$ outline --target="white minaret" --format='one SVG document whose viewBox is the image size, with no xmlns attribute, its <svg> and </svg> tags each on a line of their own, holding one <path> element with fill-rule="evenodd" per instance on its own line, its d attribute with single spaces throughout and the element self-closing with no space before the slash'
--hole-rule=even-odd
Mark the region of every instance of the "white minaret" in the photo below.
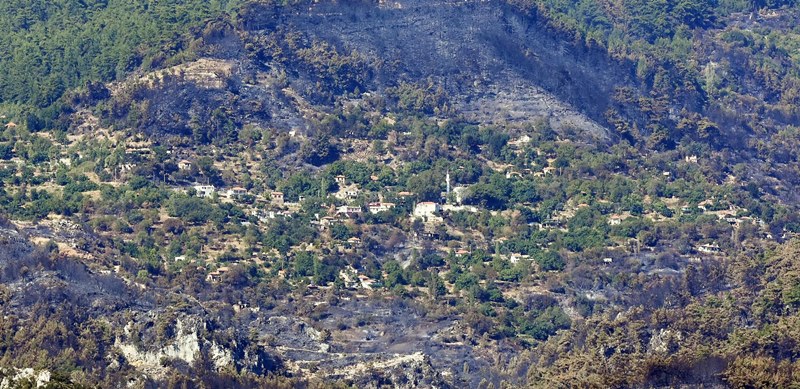
<svg viewBox="0 0 800 389">
<path fill-rule="evenodd" d="M 446 179 L 446 183 L 447 189 L 446 191 L 448 200 L 451 192 L 451 180 L 449 170 L 447 170 Z"/>
</svg>

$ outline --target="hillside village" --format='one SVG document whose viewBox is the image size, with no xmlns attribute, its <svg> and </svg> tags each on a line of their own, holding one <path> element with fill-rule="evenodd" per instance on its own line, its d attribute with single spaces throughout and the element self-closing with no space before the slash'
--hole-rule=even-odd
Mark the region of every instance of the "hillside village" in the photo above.
<svg viewBox="0 0 800 389">
<path fill-rule="evenodd" d="M 373 307 L 374 301 L 412 300 L 447 317 L 466 312 L 458 324 L 428 334 L 449 347 L 466 347 L 460 338 L 483 338 L 475 348 L 498 353 L 505 341 L 515 338 L 526 344 L 542 344 L 591 318 L 592 312 L 635 304 L 650 305 L 668 304 L 684 287 L 697 292 L 725 288 L 718 269 L 740 255 L 752 255 L 793 237 L 800 226 L 789 209 L 769 202 L 730 173 L 714 175 L 718 182 L 709 182 L 709 162 L 696 151 L 679 149 L 654 159 L 642 158 L 617 145 L 607 152 L 584 142 L 561 137 L 543 125 L 507 130 L 515 135 L 494 139 L 489 131 L 468 151 L 463 142 L 434 135 L 451 124 L 431 120 L 422 133 L 406 130 L 411 124 L 398 120 L 386 140 L 341 140 L 338 161 L 319 166 L 295 160 L 278 147 L 302 147 L 308 137 L 252 127 L 250 138 L 240 136 L 241 145 L 222 149 L 212 145 L 190 148 L 174 147 L 184 139 L 157 140 L 100 127 L 99 121 L 82 112 L 86 125 L 61 138 L 8 125 L 0 138 L 0 149 L 7 144 L 0 173 L 5 184 L 0 192 L 12 225 L 29 239 L 63 255 L 82 259 L 95 274 L 121 277 L 132 289 L 157 291 L 168 277 L 195 277 L 191 284 L 227 295 L 233 286 L 257 283 L 282 291 L 281 305 L 300 299 L 310 312 L 335 312 L 343 304 L 359 304 L 362 315 L 373 310 L 390 322 L 404 311 Z M 312 330 L 332 335 L 324 350 L 353 343 L 371 345 L 395 340 L 375 337 L 386 325 L 360 319 L 346 325 L 335 313 L 321 313 Z M 313 355 L 293 356 L 270 341 L 266 347 L 305 371 L 306 377 L 336 377 L 336 366 L 350 354 L 322 353 L 329 362 L 319 363 Z M 447 358 L 429 361 L 451 377 L 458 377 Z M 248 308 L 240 296 L 229 303 L 237 312 L 256 312 L 260 307 Z M 643 288 L 647 293 L 627 294 L 631 287 Z M 364 375 L 376 374 L 368 368 L 357 367 Z M 355 353 L 359 359 L 372 355 Z"/>
<path fill-rule="evenodd" d="M 0 216 L 0 386 L 172 388 L 476 388 L 795 387 L 800 380 L 800 125 L 800 60 L 799 5 L 792 0 L 761 2 L 644 1 L 603 2 L 583 0 L 565 8 L 563 1 L 401 0 L 370 2 L 252 0 L 127 2 L 57 0 L 50 2 L 0 2 Z"/>
<path fill-rule="evenodd" d="M 457 165 L 462 151 L 451 147 L 452 161 L 437 165 L 420 183 L 407 176 L 406 185 L 398 185 L 413 163 L 401 157 L 414 153 L 412 133 L 395 131 L 390 142 L 376 141 L 361 147 L 384 148 L 381 165 L 354 152 L 327 168 L 292 174 L 290 169 L 278 175 L 264 163 L 278 142 L 306 142 L 302 135 L 281 135 L 274 140 L 267 130 L 253 129 L 253 145 L 234 154 L 213 148 L 190 153 L 143 138 L 129 138 L 123 142 L 124 134 L 86 125 L 82 133 L 55 140 L 48 133 L 27 134 L 9 121 L 4 136 L 14 147 L 3 161 L 7 179 L 30 181 L 28 185 L 5 195 L 64 198 L 67 189 L 77 184 L 77 207 L 98 209 L 78 221 L 99 235 L 122 240 L 120 244 L 150 247 L 149 255 L 170 269 L 191 265 L 206 269 L 208 282 L 220 282 L 232 266 L 252 266 L 297 281 L 297 273 L 311 275 L 307 270 L 297 271 L 297 257 L 356 258 L 331 270 L 330 277 L 313 276 L 310 284 L 325 287 L 341 281 L 346 287 L 371 289 L 387 285 L 387 273 L 365 264 L 364 260 L 397 261 L 404 270 L 424 257 L 442 258 L 431 268 L 453 294 L 461 290 L 448 264 L 467 256 L 472 266 L 493 266 L 502 275 L 479 279 L 481 285 L 506 278 L 520 280 L 522 276 L 563 270 L 568 262 L 589 260 L 606 267 L 631 261 L 650 262 L 648 253 L 672 254 L 679 267 L 735 252 L 750 239 L 785 240 L 794 234 L 785 227 L 776 233 L 762 218 L 733 201 L 727 188 L 736 188 L 736 178 L 729 175 L 721 188 L 708 193 L 691 183 L 692 175 L 703 168 L 697 155 L 677 151 L 675 160 L 640 165 L 643 181 L 615 173 L 622 163 L 634 166 L 640 162 L 619 160 L 619 155 L 607 154 L 610 175 L 647 190 L 624 189 L 622 194 L 592 185 L 592 174 L 580 159 L 586 144 L 559 138 L 547 139 L 537 130 L 500 141 L 493 160 L 486 158 L 477 178 L 461 179 L 465 166 Z M 679 221 L 698 223 L 693 235 L 668 239 L 669 234 L 653 234 Z M 137 219 L 116 219 L 107 207 L 120 201 L 133 202 Z M 56 209 L 19 218 L 42 223 L 70 216 Z M 91 258 L 93 249 L 50 237 L 57 246 Z M 508 186 L 518 205 L 499 204 L 493 185 Z M 149 189 L 151 199 L 125 199 L 127 188 Z M 289 238 L 274 229 L 290 225 L 305 232 L 297 238 Z M 46 144 L 40 155 L 22 149 L 25 136 L 31 145 Z M 567 184 L 573 185 L 551 199 L 546 194 L 550 187 Z M 141 249 L 128 254 L 144 255 Z M 141 270 L 136 277 L 148 277 Z"/>
</svg>

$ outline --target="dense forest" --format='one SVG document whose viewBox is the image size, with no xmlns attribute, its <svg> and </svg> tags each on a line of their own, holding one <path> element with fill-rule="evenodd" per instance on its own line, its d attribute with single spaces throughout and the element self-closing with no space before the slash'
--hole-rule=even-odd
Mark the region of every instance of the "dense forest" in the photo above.
<svg viewBox="0 0 800 389">
<path fill-rule="evenodd" d="M 222 16 L 236 6 L 236 1 L 129 1 L 113 0 L 83 1 L 65 0 L 61 1 L 4 2 L 0 7 L 0 65 L 4 70 L 0 80 L 0 102 L 25 104 L 37 108 L 46 108 L 57 102 L 63 94 L 90 81 L 108 82 L 118 79 L 133 71 L 154 69 L 184 61 L 192 52 L 187 38 L 193 29 L 201 28 L 207 20 Z"/>
</svg>

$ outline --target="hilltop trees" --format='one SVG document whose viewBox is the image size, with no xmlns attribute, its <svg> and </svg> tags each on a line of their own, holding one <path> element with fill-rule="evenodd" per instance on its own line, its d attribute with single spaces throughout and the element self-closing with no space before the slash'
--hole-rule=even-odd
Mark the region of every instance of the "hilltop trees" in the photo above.
<svg viewBox="0 0 800 389">
<path fill-rule="evenodd" d="M 339 152 L 337 147 L 333 141 L 332 143 L 330 136 L 321 132 L 302 144 L 300 151 L 301 158 L 312 165 L 319 166 L 331 163 L 337 160 L 339 156 Z"/>
<path fill-rule="evenodd" d="M 78 2 L 60 0 L 45 4 L 22 2 L 2 3 L 0 9 L 0 64 L 5 71 L 0 74 L 0 102 L 29 103 L 42 109 L 54 103 L 69 89 L 83 85 L 88 81 L 111 81 L 140 66 L 157 69 L 179 52 L 183 39 L 178 39 L 169 44 L 163 44 L 167 38 L 171 39 L 184 33 L 187 27 L 221 14 L 237 2 L 231 1 L 212 2 L 198 1 L 182 2 L 170 0 L 151 7 L 142 2 L 112 2 L 100 1 Z"/>
<path fill-rule="evenodd" d="M 182 196 L 174 196 L 168 203 L 167 208 L 171 217 L 176 217 L 193 224 L 203 224 L 210 220 L 220 222 L 224 219 L 224 215 L 220 211 L 216 209 L 205 200 L 201 198 Z"/>
</svg>

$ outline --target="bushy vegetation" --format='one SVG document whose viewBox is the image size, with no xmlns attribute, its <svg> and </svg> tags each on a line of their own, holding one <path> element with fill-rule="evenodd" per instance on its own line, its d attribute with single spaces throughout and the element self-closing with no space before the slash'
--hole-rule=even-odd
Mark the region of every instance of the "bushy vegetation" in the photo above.
<svg viewBox="0 0 800 389">
<path fill-rule="evenodd" d="M 223 325 L 251 325 L 247 304 L 271 315 L 296 315 L 322 329 L 318 338 L 337 343 L 351 327 L 370 335 L 374 317 L 325 321 L 347 302 L 376 301 L 413 312 L 414 319 L 453 324 L 455 335 L 429 334 L 474 352 L 499 356 L 480 372 L 515 385 L 614 387 L 726 384 L 738 387 L 789 386 L 797 383 L 800 282 L 795 262 L 800 221 L 795 187 L 800 181 L 800 131 L 796 128 L 798 36 L 793 26 L 749 28 L 746 13 L 777 10 L 796 16 L 795 2 L 765 1 L 509 1 L 533 19 L 545 21 L 571 48 L 602 53 L 633 72 L 635 82 L 617 87 L 605 119 L 616 131 L 607 139 L 591 140 L 547 117 L 528 118 L 527 123 L 476 123 L 461 117 L 442 80 L 400 78 L 387 88 L 374 88 L 375 74 L 388 64 L 281 24 L 249 34 L 251 16 L 298 2 L 168 1 L 109 1 L 0 5 L 0 97 L 19 125 L 2 127 L 0 143 L 0 226 L 52 239 L 21 266 L 1 273 L 4 284 L 49 271 L 89 276 L 66 265 L 75 257 L 138 288 L 156 290 L 155 306 L 168 296 L 183 295 L 174 312 L 202 311 L 224 342 Z M 0 364 L 18 361 L 107 382 L 123 378 L 104 374 L 103 353 L 113 345 L 112 327 L 76 307 L 55 311 L 39 303 L 28 313 L 41 318 L 29 327 L 18 316 L 0 325 Z M 243 62 L 216 88 L 203 88 L 183 74 L 129 80 L 113 94 L 105 83 L 137 70 L 147 72 L 223 50 L 215 39 L 228 34 Z M 204 383 L 260 385 L 298 384 L 301 379 L 255 377 L 241 369 L 198 378 Z M 271 102 L 302 113 L 303 128 L 277 128 L 263 107 Z M 212 365 L 185 366 L 167 359 L 161 363 L 182 373 L 169 379 L 173 386 L 198 382 L 187 377 Z M 175 335 L 171 319 L 162 319 L 152 330 L 161 343 Z M 422 201 L 448 206 L 430 216 L 412 215 Z M 249 95 L 247 91 L 269 82 L 269 95 Z M 135 370 L 121 361 L 120 377 Z M 0 286 L 0 304 L 12 299 Z M 265 341 L 255 328 L 248 340 Z M 392 207 L 372 213 L 376 203 Z"/>
<path fill-rule="evenodd" d="M 623 137 L 648 149 L 670 149 L 687 140 L 701 141 L 716 147 L 729 147 L 735 149 L 750 146 L 742 136 L 725 137 L 724 133 L 735 129 L 744 133 L 763 135 L 764 130 L 775 133 L 781 126 L 796 122 L 797 90 L 797 58 L 789 54 L 797 44 L 796 32 L 788 25 L 777 26 L 759 18 L 759 14 L 769 15 L 770 10 L 789 9 L 784 17 L 791 19 L 797 13 L 795 1 L 723 1 L 713 2 L 682 0 L 642 1 L 634 0 L 617 3 L 601 0 L 582 0 L 578 2 L 552 1 L 508 0 L 514 5 L 530 13 L 542 16 L 550 26 L 584 49 L 601 51 L 635 73 L 637 87 L 619 86 L 614 96 L 614 106 L 605 113 L 605 118 Z M 766 115 L 749 115 L 746 122 L 737 119 L 745 113 L 770 112 Z M 739 106 L 736 115 L 726 111 L 728 106 Z M 766 99 L 755 101 L 748 97 L 762 94 Z M 753 22 L 753 16 L 765 25 Z"/>
<path fill-rule="evenodd" d="M 177 63 L 193 53 L 189 44 L 195 28 L 202 26 L 202 22 L 217 17 L 237 6 L 238 2 L 225 0 L 215 1 L 145 1 L 99 0 L 83 1 L 61 0 L 46 2 L 5 2 L 0 5 L 0 65 L 4 70 L 0 76 L 0 103 L 24 103 L 40 108 L 45 108 L 56 102 L 67 91 L 91 81 L 107 82 L 118 79 L 137 69 L 153 69 Z"/>
</svg>

